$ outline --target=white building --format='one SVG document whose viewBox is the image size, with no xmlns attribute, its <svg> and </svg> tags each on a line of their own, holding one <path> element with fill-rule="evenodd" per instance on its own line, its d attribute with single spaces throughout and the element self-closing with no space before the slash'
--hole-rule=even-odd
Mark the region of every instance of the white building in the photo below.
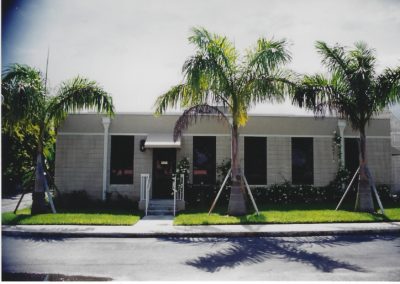
<svg viewBox="0 0 400 284">
<path fill-rule="evenodd" d="M 172 134 L 178 115 L 164 115 L 156 118 L 151 114 L 118 113 L 111 119 L 95 114 L 78 114 L 70 115 L 59 129 L 56 148 L 56 184 L 61 192 L 84 191 L 93 199 L 104 199 L 107 193 L 117 192 L 135 200 L 140 200 L 141 175 L 148 174 L 151 180 L 150 197 L 154 199 L 171 199 L 171 175 L 177 163 L 184 157 L 188 157 L 190 164 L 190 184 L 214 184 L 217 178 L 216 166 L 230 158 L 230 131 L 228 125 L 219 122 L 214 118 L 205 118 L 189 128 L 177 142 L 173 142 Z M 324 186 L 334 178 L 338 168 L 338 156 L 342 156 L 350 169 L 355 170 L 358 166 L 357 133 L 348 125 L 334 117 L 327 117 L 323 119 L 301 116 L 272 116 L 250 115 L 247 125 L 240 129 L 240 160 L 249 184 L 262 186 L 289 181 L 295 184 L 312 184 L 316 186 Z M 391 124 L 388 115 L 371 120 L 367 128 L 367 157 L 370 168 L 377 184 L 393 184 L 399 177 L 392 170 Z M 333 145 L 334 131 L 345 138 L 341 140 L 343 152 L 339 154 Z M 394 168 L 399 166 L 398 161 L 393 163 Z"/>
</svg>

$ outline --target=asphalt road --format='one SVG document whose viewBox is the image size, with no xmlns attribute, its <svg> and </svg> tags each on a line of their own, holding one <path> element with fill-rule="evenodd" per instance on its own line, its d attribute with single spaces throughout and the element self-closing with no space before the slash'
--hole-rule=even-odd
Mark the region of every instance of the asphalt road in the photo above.
<svg viewBox="0 0 400 284">
<path fill-rule="evenodd" d="M 20 274 L 9 273 L 29 273 L 24 275 L 32 279 L 40 275 L 44 276 L 48 279 L 85 279 L 110 280 L 199 280 L 260 280 L 264 281 L 281 280 L 322 280 L 400 281 L 400 235 L 356 235 L 352 236 L 249 238 L 160 238 L 128 239 L 106 238 L 54 239 L 2 237 L 2 263 L 3 279 Z"/>
</svg>

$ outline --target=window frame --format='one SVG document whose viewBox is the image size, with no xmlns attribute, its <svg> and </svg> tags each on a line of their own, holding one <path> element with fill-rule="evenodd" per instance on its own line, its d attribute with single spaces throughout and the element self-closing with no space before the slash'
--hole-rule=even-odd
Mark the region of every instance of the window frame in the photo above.
<svg viewBox="0 0 400 284">
<path fill-rule="evenodd" d="M 266 185 L 267 183 L 267 137 L 251 136 L 244 136 L 244 173 L 247 181 L 249 185 Z M 259 166 L 254 168 L 261 168 L 259 175 L 262 179 L 258 180 L 253 179 L 252 174 L 248 172 L 249 167 L 248 164 L 250 161 L 248 160 L 252 158 L 247 154 L 249 152 L 248 149 L 252 149 L 256 152 L 262 152 L 258 155 L 255 155 L 257 159 L 264 159 L 259 163 L 256 164 Z M 262 146 L 262 150 L 258 149 L 253 149 L 259 142 Z M 262 168 L 258 165 L 262 164 Z M 254 152 L 250 155 L 253 156 Z"/>
<path fill-rule="evenodd" d="M 314 169 L 314 137 L 291 137 L 291 156 L 292 178 L 292 185 L 314 185 L 314 178 L 315 174 Z M 305 155 L 306 159 L 305 164 L 307 169 L 298 171 L 302 168 L 294 163 L 295 159 L 294 154 L 295 156 L 295 147 L 298 147 L 295 142 L 296 141 L 303 143 L 311 142 L 308 146 L 309 148 L 305 150 Z M 307 154 L 311 154 L 308 160 Z M 311 172 L 306 173 L 310 170 Z"/>
<path fill-rule="evenodd" d="M 344 137 L 344 142 L 344 161 L 345 168 L 351 173 L 352 177 L 357 170 L 359 166 L 359 138 Z M 353 155 L 354 158 L 355 156 L 355 161 L 349 161 Z M 350 168 L 349 164 L 353 165 L 354 163 L 354 167 Z M 350 152 L 349 148 L 352 148 Z M 356 154 L 354 155 L 355 150 Z"/>
<path fill-rule="evenodd" d="M 110 185 L 134 185 L 134 160 L 135 136 L 131 135 L 110 135 L 110 160 L 109 177 L 109 181 Z M 120 169 L 117 170 L 131 170 L 133 174 L 125 174 L 126 178 L 116 176 L 113 172 L 115 165 L 114 159 L 120 159 L 121 157 L 126 158 L 131 157 L 131 161 L 127 160 L 119 165 Z M 113 145 L 118 149 L 123 146 L 129 148 L 128 146 L 131 142 L 131 146 L 132 144 L 131 150 L 119 150 L 117 156 L 113 149 Z M 122 141 L 116 142 L 118 138 L 122 140 L 126 139 L 128 141 L 125 141 L 126 145 L 121 145 L 125 143 L 121 142 Z M 127 164 L 128 166 L 127 168 L 123 168 L 121 164 Z M 130 181 L 128 183 L 127 181 L 130 177 Z M 122 180 L 118 180 L 119 177 Z M 114 145 L 117 143 L 117 146 Z M 113 142 L 114 139 L 114 144 Z"/>
<path fill-rule="evenodd" d="M 216 136 L 193 136 L 193 147 L 192 151 L 193 157 L 192 161 L 193 169 L 192 178 L 194 186 L 195 185 L 212 185 L 216 184 Z M 210 154 L 211 162 L 207 162 L 211 164 L 211 166 L 209 165 L 203 168 L 197 168 L 199 167 L 196 163 L 196 156 L 197 154 L 195 153 L 196 149 L 197 143 L 200 143 L 201 140 L 210 140 L 206 143 L 210 142 L 213 143 L 212 150 Z M 197 170 L 205 170 L 203 169 L 207 170 L 207 172 L 206 176 L 209 176 L 204 180 L 206 181 L 202 181 L 201 177 L 202 175 L 195 174 L 196 169 Z M 205 146 L 206 148 L 210 148 L 210 146 Z"/>
</svg>

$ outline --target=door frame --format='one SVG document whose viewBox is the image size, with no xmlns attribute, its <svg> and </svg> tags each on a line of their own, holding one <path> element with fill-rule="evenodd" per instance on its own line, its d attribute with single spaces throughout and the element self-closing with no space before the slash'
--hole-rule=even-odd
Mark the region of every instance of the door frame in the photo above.
<svg viewBox="0 0 400 284">
<path fill-rule="evenodd" d="M 157 160 L 159 156 L 159 152 L 165 151 L 169 151 L 171 153 L 172 161 L 172 172 L 173 174 L 174 173 L 176 169 L 177 157 L 177 153 L 176 148 L 153 148 L 152 163 L 152 190 L 151 199 L 172 199 L 172 197 L 170 198 L 165 198 L 162 194 L 161 197 L 154 195 L 160 194 L 157 190 L 156 173 L 156 160 Z M 171 173 L 171 187 L 172 185 L 172 175 Z"/>
</svg>

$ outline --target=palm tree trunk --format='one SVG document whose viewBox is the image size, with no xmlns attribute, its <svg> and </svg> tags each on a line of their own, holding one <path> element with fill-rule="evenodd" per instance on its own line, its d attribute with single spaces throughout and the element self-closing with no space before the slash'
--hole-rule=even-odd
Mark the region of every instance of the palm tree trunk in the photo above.
<svg viewBox="0 0 400 284">
<path fill-rule="evenodd" d="M 360 166 L 359 177 L 358 189 L 355 208 L 356 211 L 367 212 L 373 212 L 374 210 L 370 182 L 369 178 L 367 174 L 367 168 L 366 143 L 365 128 L 360 129 L 359 152 L 359 162 Z"/>
<path fill-rule="evenodd" d="M 233 124 L 232 128 L 231 147 L 231 157 L 232 179 L 232 183 L 230 196 L 228 208 L 228 214 L 235 216 L 245 215 L 247 212 L 245 198 L 245 194 L 244 185 L 241 177 L 241 173 L 239 155 L 239 134 L 237 125 Z"/>
<path fill-rule="evenodd" d="M 35 184 L 34 191 L 32 195 L 32 205 L 31 214 L 37 214 L 44 213 L 48 211 L 46 206 L 45 195 L 45 181 L 43 161 L 43 138 L 44 134 L 42 129 L 39 136 L 39 141 L 37 151 L 36 163 L 35 176 Z"/>
</svg>

